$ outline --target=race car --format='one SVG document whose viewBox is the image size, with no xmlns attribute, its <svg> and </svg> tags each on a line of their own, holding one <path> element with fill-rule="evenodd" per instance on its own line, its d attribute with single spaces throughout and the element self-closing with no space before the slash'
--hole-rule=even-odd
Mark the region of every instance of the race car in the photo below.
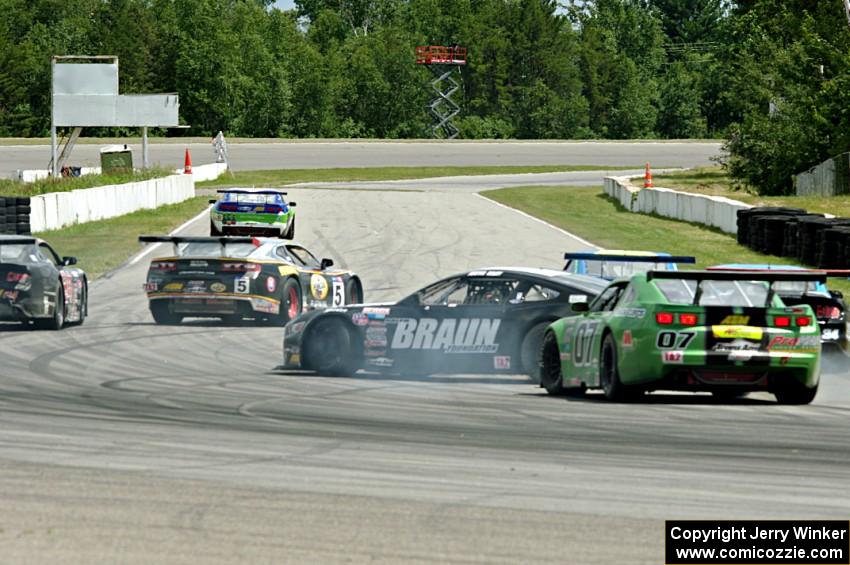
<svg viewBox="0 0 850 565">
<path fill-rule="evenodd" d="M 42 329 L 58 330 L 67 325 L 83 323 L 88 312 L 88 281 L 84 271 L 73 266 L 78 262 L 74 256 L 60 257 L 47 242 L 30 236 L 0 235 L 0 321 L 10 321 L 29 322 Z"/>
<path fill-rule="evenodd" d="M 608 280 L 629 276 L 636 273 L 654 270 L 677 270 L 677 264 L 695 264 L 696 258 L 687 256 L 683 257 L 673 256 L 667 253 L 621 250 L 593 250 L 584 252 L 566 252 L 563 258 L 567 260 L 564 270 L 568 272 L 593 276 Z"/>
<path fill-rule="evenodd" d="M 304 247 L 272 238 L 221 237 L 140 236 L 138 240 L 144 243 L 170 243 L 173 247 L 172 255 L 152 259 L 144 286 L 153 318 L 158 324 L 176 324 L 186 317 L 217 317 L 229 322 L 237 322 L 247 318 L 282 325 L 304 311 L 363 302 L 363 289 L 359 277 L 349 270 L 333 269 L 333 260 L 325 258 L 320 261 Z"/>
<path fill-rule="evenodd" d="M 816 395 L 819 379 L 821 348 L 820 333 L 812 308 L 806 304 L 786 306 L 776 292 L 776 284 L 790 282 L 825 282 L 825 273 L 788 273 L 708 271 L 651 271 L 613 282 L 591 303 L 575 303 L 572 308 L 581 315 L 561 319 L 549 326 L 544 336 L 541 357 L 541 384 L 550 394 L 583 393 L 586 388 L 601 388 L 608 400 L 626 401 L 652 390 L 709 391 L 727 399 L 754 391 L 771 391 L 782 404 L 808 404 Z"/>
<path fill-rule="evenodd" d="M 210 211 L 210 236 L 231 235 L 250 236 L 248 235 L 278 237 L 290 240 L 294 238 L 295 222 L 295 202 L 287 202 L 284 197 L 288 193 L 275 190 L 228 189 L 216 191 L 223 196 L 218 200 L 213 199 L 209 201 L 213 205 Z"/>
<path fill-rule="evenodd" d="M 847 306 L 840 291 L 829 290 L 827 285 L 813 281 L 789 281 L 774 284 L 774 288 L 785 304 L 791 306 L 802 304 L 808 304 L 814 311 L 821 329 L 821 339 L 823 343 L 832 343 L 844 346 L 847 340 Z M 707 268 L 711 270 L 722 270 L 746 272 L 761 271 L 782 272 L 786 271 L 799 272 L 810 272 L 808 268 L 797 266 L 761 264 L 729 264 Z M 846 278 L 850 275 L 850 271 L 844 270 L 828 270 L 824 271 L 829 278 Z"/>
<path fill-rule="evenodd" d="M 527 373 L 535 377 L 542 333 L 553 320 L 571 314 L 570 303 L 591 299 L 606 286 L 598 279 L 551 270 L 497 267 L 477 270 L 452 276 L 433 283 L 395 303 L 350 306 L 303 314 L 285 326 L 283 346 L 283 367 L 313 370 L 323 374 L 352 376 L 358 369 L 406 375 L 423 375 L 448 372 L 477 373 Z"/>
</svg>

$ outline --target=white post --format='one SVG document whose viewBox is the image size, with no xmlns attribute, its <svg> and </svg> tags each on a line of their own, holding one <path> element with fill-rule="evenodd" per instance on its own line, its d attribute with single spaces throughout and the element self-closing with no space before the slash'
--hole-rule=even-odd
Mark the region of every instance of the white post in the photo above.
<svg viewBox="0 0 850 565">
<path fill-rule="evenodd" d="M 850 25 L 850 0 L 844 0 L 844 4 L 846 13 L 848 20 L 848 25 Z"/>
<path fill-rule="evenodd" d="M 51 174 L 54 179 L 58 178 L 59 174 L 58 167 L 57 140 L 57 135 L 55 123 L 53 93 L 53 78 L 55 74 L 55 68 L 56 62 L 55 57 L 51 59 L 51 156 L 52 162 L 51 169 Z"/>
<path fill-rule="evenodd" d="M 148 127 L 143 125 L 142 132 L 142 169 L 148 169 L 149 165 L 148 142 Z"/>
</svg>

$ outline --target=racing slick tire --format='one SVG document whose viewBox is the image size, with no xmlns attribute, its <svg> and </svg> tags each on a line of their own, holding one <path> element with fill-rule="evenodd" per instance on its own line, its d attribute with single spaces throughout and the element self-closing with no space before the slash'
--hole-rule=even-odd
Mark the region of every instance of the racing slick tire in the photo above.
<svg viewBox="0 0 850 565">
<path fill-rule="evenodd" d="M 322 375 L 339 376 L 353 376 L 359 368 L 358 355 L 355 338 L 350 330 L 340 318 L 331 318 L 317 321 L 303 341 L 304 367 L 313 370 Z"/>
<path fill-rule="evenodd" d="M 223 235 L 221 231 L 216 227 L 214 222 L 211 219 L 210 224 L 210 236 L 218 236 Z"/>
<path fill-rule="evenodd" d="M 38 319 L 34 321 L 35 328 L 55 331 L 61 330 L 65 323 L 65 309 L 64 288 L 61 280 L 60 280 L 57 288 L 56 299 L 53 315 L 52 317 L 44 319 Z"/>
<path fill-rule="evenodd" d="M 607 400 L 615 402 L 626 402 L 634 400 L 642 392 L 638 389 L 624 385 L 620 379 L 618 366 L 616 341 L 610 332 L 603 339 L 600 356 L 600 384 Z"/>
<path fill-rule="evenodd" d="M 278 325 L 282 326 L 299 315 L 303 309 L 303 299 L 300 285 L 297 279 L 293 277 L 290 277 L 285 280 L 281 290 L 281 296 L 279 314 L 273 318 L 274 322 Z"/>
<path fill-rule="evenodd" d="M 539 373 L 540 377 L 540 386 L 546 389 L 548 394 L 557 396 L 565 393 L 563 382 L 562 369 L 560 359 L 560 352 L 557 340 L 557 336 L 552 332 L 547 332 L 543 338 L 541 349 Z"/>
<path fill-rule="evenodd" d="M 810 404 L 814 399 L 818 390 L 818 386 L 811 387 L 807 387 L 796 379 L 789 377 L 787 380 L 778 384 L 773 393 L 779 404 L 792 405 L 803 405 Z"/>
<path fill-rule="evenodd" d="M 520 351 L 521 371 L 530 376 L 532 380 L 535 384 L 539 384 L 541 379 L 540 370 L 540 357 L 542 349 L 543 337 L 550 322 L 546 321 L 532 326 L 526 333 L 521 343 Z"/>
<path fill-rule="evenodd" d="M 363 293 L 362 284 L 358 277 L 352 277 L 345 284 L 345 305 L 356 304 L 363 304 Z"/>
<path fill-rule="evenodd" d="M 171 312 L 168 300 L 155 300 L 150 302 L 150 312 L 156 324 L 163 325 L 173 325 L 178 324 L 182 321 L 183 317 L 182 315 Z"/>
<path fill-rule="evenodd" d="M 295 225 L 295 218 L 293 218 L 291 223 L 289 227 L 286 232 L 282 235 L 282 239 L 286 239 L 290 240 L 294 239 Z"/>
</svg>

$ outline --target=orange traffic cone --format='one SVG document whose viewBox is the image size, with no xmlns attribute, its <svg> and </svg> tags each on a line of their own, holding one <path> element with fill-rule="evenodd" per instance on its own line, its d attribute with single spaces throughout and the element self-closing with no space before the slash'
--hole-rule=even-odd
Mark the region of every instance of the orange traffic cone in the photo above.
<svg viewBox="0 0 850 565">
<path fill-rule="evenodd" d="M 650 165 L 649 163 L 646 163 L 645 171 L 645 175 L 644 188 L 652 188 L 653 186 L 652 175 Z"/>
<path fill-rule="evenodd" d="M 192 174 L 192 165 L 190 153 L 188 147 L 185 152 L 184 165 L 184 174 Z"/>
</svg>

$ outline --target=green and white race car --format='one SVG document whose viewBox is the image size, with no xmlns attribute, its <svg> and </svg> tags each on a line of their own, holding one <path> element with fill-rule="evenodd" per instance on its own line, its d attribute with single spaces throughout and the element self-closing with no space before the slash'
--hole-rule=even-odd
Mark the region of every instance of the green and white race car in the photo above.
<svg viewBox="0 0 850 565">
<path fill-rule="evenodd" d="M 820 330 L 813 309 L 805 304 L 787 307 L 772 287 L 779 281 L 825 281 L 826 273 L 810 271 L 802 273 L 703 271 L 650 271 L 611 283 L 592 303 L 574 303 L 573 311 L 580 314 L 553 322 L 545 333 L 540 357 L 542 386 L 551 394 L 579 394 L 590 388 L 601 388 L 609 400 L 624 401 L 654 390 L 708 391 L 729 399 L 754 391 L 771 391 L 782 404 L 809 404 L 815 397 L 819 382 L 821 349 Z"/>
<path fill-rule="evenodd" d="M 293 240 L 295 227 L 295 202 L 286 202 L 286 192 L 271 190 L 227 189 L 217 191 L 222 195 L 220 199 L 208 201 L 213 205 L 210 211 L 210 236 L 226 235 L 279 237 Z"/>
</svg>

